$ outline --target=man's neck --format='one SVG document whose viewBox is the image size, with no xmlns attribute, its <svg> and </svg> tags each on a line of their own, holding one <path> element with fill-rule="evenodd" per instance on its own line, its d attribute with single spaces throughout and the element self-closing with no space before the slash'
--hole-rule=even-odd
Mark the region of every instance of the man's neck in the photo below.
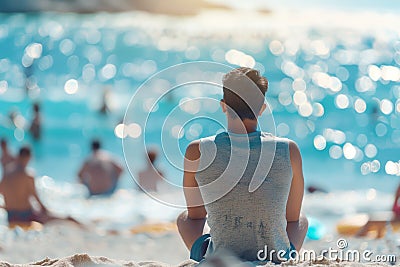
<svg viewBox="0 0 400 267">
<path fill-rule="evenodd" d="M 240 119 L 236 119 L 228 118 L 228 131 L 233 133 L 240 134 L 246 134 L 251 133 L 257 131 L 257 127 L 258 123 L 257 120 L 244 119 L 243 121 Z"/>
</svg>

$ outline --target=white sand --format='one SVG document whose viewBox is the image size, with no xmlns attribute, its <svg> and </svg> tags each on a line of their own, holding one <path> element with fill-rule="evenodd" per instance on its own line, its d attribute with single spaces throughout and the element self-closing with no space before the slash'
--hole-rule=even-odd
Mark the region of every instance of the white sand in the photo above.
<svg viewBox="0 0 400 267">
<path fill-rule="evenodd" d="M 70 255 L 85 253 L 92 255 L 99 255 L 111 258 L 128 260 L 133 261 L 140 261 L 157 260 L 171 264 L 177 264 L 188 258 L 188 253 L 182 242 L 176 232 L 172 232 L 161 235 L 138 234 L 134 235 L 127 233 L 113 235 L 104 233 L 84 230 L 68 223 L 60 223 L 57 224 L 45 226 L 41 232 L 31 231 L 25 232 L 20 229 L 11 230 L 11 231 L 3 229 L 0 239 L 0 259 L 12 263 L 26 263 L 39 261 L 47 257 L 52 258 L 61 258 Z"/>
<path fill-rule="evenodd" d="M 129 266 L 134 267 L 138 266 L 155 267 L 166 267 L 171 265 L 165 263 L 152 261 L 142 262 L 137 262 L 122 260 L 116 260 L 101 256 L 90 256 L 87 254 L 75 254 L 75 255 L 59 259 L 54 259 L 46 258 L 40 261 L 29 264 L 23 264 L 17 266 L 92 266 L 96 265 L 115 266 Z M 193 266 L 197 263 L 189 260 L 177 265 L 183 267 Z M 0 266 L 10 266 L 6 263 L 0 262 Z"/>
<path fill-rule="evenodd" d="M 161 234 L 138 234 L 122 233 L 114 235 L 80 229 L 68 223 L 60 223 L 44 227 L 42 231 L 31 231 L 25 232 L 20 229 L 10 230 L 2 229 L 0 238 L 1 242 L 0 257 L 4 262 L 0 262 L 0 266 L 11 266 L 7 262 L 19 266 L 37 265 L 44 266 L 89 266 L 98 264 L 112 266 L 194 266 L 195 262 L 188 260 L 189 254 L 176 231 L 172 231 Z M 387 240 L 349 239 L 349 248 L 359 249 L 366 248 L 375 249 L 384 254 Z M 304 248 L 318 250 L 335 245 L 336 238 L 330 237 L 320 241 L 309 241 L 305 243 Z M 367 264 L 346 262 L 338 263 L 334 261 L 320 260 L 311 264 L 315 266 L 378 266 L 372 262 Z M 311 262 L 303 262 L 297 266 L 309 266 Z M 229 259 L 225 259 L 229 267 L 234 263 Z M 271 263 L 265 266 L 276 266 Z"/>
<path fill-rule="evenodd" d="M 97 265 L 114 266 L 127 266 L 134 267 L 138 266 L 149 267 L 168 267 L 172 265 L 155 261 L 137 262 L 111 259 L 106 257 L 91 256 L 87 254 L 75 254 L 75 255 L 59 259 L 53 259 L 47 258 L 34 263 L 21 265 L 10 265 L 13 266 L 93 266 Z M 340 263 L 333 261 L 322 260 L 311 263 L 307 261 L 296 266 L 323 266 L 340 267 L 349 266 L 353 267 L 370 266 L 389 266 L 384 264 L 372 264 L 350 263 L 344 262 Z M 200 265 L 204 267 L 211 266 L 215 267 L 234 266 L 245 266 L 236 261 L 228 258 L 229 259 L 224 259 L 223 265 L 220 261 L 217 262 Z M 196 262 L 189 260 L 187 260 L 175 266 L 182 267 L 187 267 L 196 266 Z M 9 264 L 0 262 L 0 266 L 10 266 Z M 268 264 L 264 267 L 275 266 L 280 266 L 274 264 Z M 289 263 L 287 264 L 282 264 L 281 266 L 293 266 Z"/>
<path fill-rule="evenodd" d="M 120 190 L 112 198 L 102 199 L 64 199 L 48 193 L 44 198 L 51 209 L 56 211 L 59 206 L 54 199 L 63 200 L 65 208 L 64 213 L 76 214 L 76 218 L 90 225 L 86 230 L 69 223 L 48 224 L 40 231 L 31 231 L 25 232 L 21 229 L 9 230 L 5 225 L 0 225 L 0 261 L 8 262 L 14 264 L 29 264 L 59 266 L 93 265 L 100 264 L 123 266 L 190 266 L 195 263 L 188 261 L 190 255 L 178 234 L 175 227 L 159 234 L 131 234 L 127 229 L 131 226 L 145 221 L 171 223 L 181 210 L 168 207 L 154 201 L 143 194 L 130 193 L 125 190 Z M 400 250 L 392 245 L 387 238 L 378 240 L 366 239 L 347 238 L 349 249 L 360 250 L 368 249 L 377 254 L 394 255 L 400 255 Z M 330 247 L 335 248 L 338 237 L 333 228 L 327 228 L 323 240 L 314 241 L 306 240 L 303 248 L 308 250 L 313 249 L 318 255 L 321 250 Z M 329 196 L 319 196 L 316 202 L 308 195 L 305 202 L 305 209 L 310 215 L 323 208 L 316 205 L 322 200 L 325 204 L 330 203 Z M 376 266 L 376 264 L 339 263 L 323 260 L 312 264 L 318 266 Z M 86 207 L 82 210 L 74 213 L 72 206 Z M 309 266 L 310 262 L 302 262 L 298 266 Z M 399 233 L 391 235 L 400 242 Z M 0 216 L 5 224 L 5 216 L 4 211 Z M 132 207 L 120 204 L 122 203 L 132 203 Z M 10 266 L 8 265 L 0 262 L 0 266 Z M 47 201 L 47 196 L 53 201 Z M 353 202 L 351 206 L 357 206 Z M 110 235 L 110 231 L 115 233 Z"/>
</svg>

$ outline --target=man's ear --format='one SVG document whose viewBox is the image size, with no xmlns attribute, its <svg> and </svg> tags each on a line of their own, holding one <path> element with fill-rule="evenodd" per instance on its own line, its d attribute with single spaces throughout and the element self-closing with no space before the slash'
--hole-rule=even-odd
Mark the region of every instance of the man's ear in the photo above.
<svg viewBox="0 0 400 267">
<path fill-rule="evenodd" d="M 225 104 L 224 99 L 221 99 L 220 101 L 220 105 L 223 112 L 226 113 L 227 111 L 226 102 Z"/>
<path fill-rule="evenodd" d="M 267 107 L 265 103 L 264 102 L 259 112 L 258 116 L 261 116 L 264 111 L 265 111 L 266 107 Z"/>
</svg>

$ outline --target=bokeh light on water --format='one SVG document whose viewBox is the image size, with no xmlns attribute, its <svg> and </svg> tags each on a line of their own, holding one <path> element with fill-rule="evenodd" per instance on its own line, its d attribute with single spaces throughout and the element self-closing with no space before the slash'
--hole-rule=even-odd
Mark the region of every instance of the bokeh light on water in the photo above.
<svg viewBox="0 0 400 267">
<path fill-rule="evenodd" d="M 400 140 L 400 42 L 394 26 L 385 30 L 386 34 L 373 30 L 369 31 L 350 26 L 336 31 L 309 25 L 291 30 L 287 27 L 270 30 L 261 26 L 250 32 L 208 28 L 200 31 L 194 22 L 181 27 L 172 19 L 150 21 L 146 14 L 82 14 L 0 15 L 0 111 L 1 135 L 15 137 L 14 146 L 28 139 L 22 117 L 17 115 L 11 123 L 7 113 L 16 106 L 25 117 L 29 117 L 29 101 L 40 101 L 43 107 L 45 137 L 41 145 L 51 151 L 50 155 L 41 154 L 40 169 L 48 169 L 55 161 L 54 157 L 69 155 L 75 159 L 68 171 L 63 167 L 45 174 L 61 180 L 72 181 L 79 159 L 85 155 L 87 142 L 93 135 L 105 138 L 107 148 L 121 155 L 121 139 L 138 140 L 143 133 L 143 126 L 133 122 L 125 126 L 121 119 L 131 96 L 144 81 L 159 71 L 182 62 L 208 60 L 236 66 L 255 67 L 268 77 L 270 86 L 267 98 L 275 117 L 277 134 L 296 140 L 302 149 L 307 182 L 320 184 L 322 175 L 329 188 L 351 187 L 354 180 L 375 177 L 364 186 L 380 186 L 384 190 L 391 190 L 390 185 L 374 184 L 376 180 L 394 181 L 392 176 L 400 175 L 398 167 Z M 162 116 L 177 106 L 180 112 L 171 122 L 167 135 L 182 148 L 193 139 L 215 133 L 217 127 L 207 127 L 207 122 L 199 121 L 183 125 L 182 118 L 198 115 L 203 110 L 218 114 L 219 106 L 214 103 L 199 103 L 191 100 L 204 96 L 215 98 L 216 104 L 221 97 L 219 88 L 206 91 L 200 88 L 168 94 L 154 107 L 154 94 L 167 91 L 174 82 L 187 80 L 188 72 L 153 82 L 149 87 L 141 102 L 134 110 L 136 117 L 149 111 L 155 119 L 154 128 L 161 127 Z M 106 119 L 97 114 L 105 91 L 110 91 L 109 106 L 111 113 Z M 165 164 L 167 174 L 175 183 L 181 179 L 181 174 Z M 336 177 L 326 174 L 326 170 L 344 171 Z M 59 141 L 74 145 L 67 149 Z M 125 186 L 129 186 L 130 180 L 126 175 Z M 326 168 L 317 170 L 322 161 Z M 27 91 L 32 100 L 24 99 Z M 143 155 L 137 155 L 138 161 L 143 161 Z M 148 141 L 158 143 L 155 137 Z M 167 29 L 159 25 L 172 25 Z"/>
</svg>

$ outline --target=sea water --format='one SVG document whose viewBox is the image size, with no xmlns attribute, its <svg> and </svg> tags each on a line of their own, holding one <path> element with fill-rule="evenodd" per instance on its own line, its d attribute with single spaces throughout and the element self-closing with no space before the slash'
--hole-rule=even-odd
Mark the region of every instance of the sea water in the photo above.
<svg viewBox="0 0 400 267">
<path fill-rule="evenodd" d="M 317 21 L 315 13 L 305 8 L 288 18 L 287 13 L 259 14 L 255 11 L 237 12 L 237 20 L 226 14 L 215 13 L 198 15 L 194 18 L 172 18 L 136 12 L 116 14 L 0 14 L 0 135 L 8 138 L 13 153 L 23 143 L 33 143 L 34 158 L 30 166 L 35 169 L 39 191 L 52 211 L 73 215 L 83 220 L 96 220 L 101 217 L 116 224 L 133 224 L 147 217 L 156 219 L 161 209 L 169 219 L 176 215 L 176 209 L 168 208 L 136 191 L 137 186 L 127 170 L 123 174 L 117 195 L 109 199 L 85 200 L 85 189 L 75 183 L 80 165 L 89 152 L 89 142 L 94 137 L 102 139 L 104 148 L 113 153 L 124 163 L 121 141 L 122 134 L 118 127 L 122 122 L 129 100 L 144 81 L 159 71 L 176 64 L 197 61 L 213 61 L 234 67 L 240 64 L 258 68 L 269 80 L 270 84 L 266 99 L 273 112 L 277 134 L 295 140 L 301 149 L 306 186 L 313 185 L 332 193 L 306 197 L 304 210 L 316 218 L 337 219 L 345 214 L 390 208 L 394 191 L 399 182 L 400 115 L 400 41 L 396 16 L 371 8 L 352 14 L 340 11 L 331 12 Z M 173 116 L 178 122 L 187 115 L 179 103 L 183 98 L 208 97 L 219 101 L 222 91 L 182 90 L 160 101 L 150 123 L 136 131 L 135 138 L 142 138 L 145 132 L 148 145 L 161 147 L 160 139 L 157 134 L 166 115 L 177 106 L 180 112 Z M 162 130 L 170 132 L 170 142 L 178 143 L 181 153 L 191 140 L 213 134 L 224 127 L 199 119 L 182 126 L 183 134 L 176 134 L 176 129 L 168 128 Z M 33 102 L 41 102 L 43 123 L 43 135 L 40 141 L 33 141 L 26 130 L 32 117 L 31 106 Z M 158 165 L 169 181 L 180 185 L 183 173 L 171 165 L 162 153 Z M 98 113 L 105 89 L 110 92 L 109 106 L 112 111 L 106 115 Z M 148 110 L 147 101 L 156 93 L 157 88 L 151 88 L 136 116 L 143 116 Z M 223 120 L 223 116 L 217 106 L 201 107 Z M 138 153 L 133 159 L 145 167 L 144 155 Z M 24 74 L 30 74 L 28 98 L 25 89 Z M 20 115 L 14 126 L 9 118 L 10 111 Z M 181 160 L 181 154 L 175 154 L 175 161 Z M 234 31 L 234 22 L 240 30 Z M 314 13 L 314 20 L 307 16 Z M 131 170 L 134 175 L 140 170 Z"/>
</svg>

